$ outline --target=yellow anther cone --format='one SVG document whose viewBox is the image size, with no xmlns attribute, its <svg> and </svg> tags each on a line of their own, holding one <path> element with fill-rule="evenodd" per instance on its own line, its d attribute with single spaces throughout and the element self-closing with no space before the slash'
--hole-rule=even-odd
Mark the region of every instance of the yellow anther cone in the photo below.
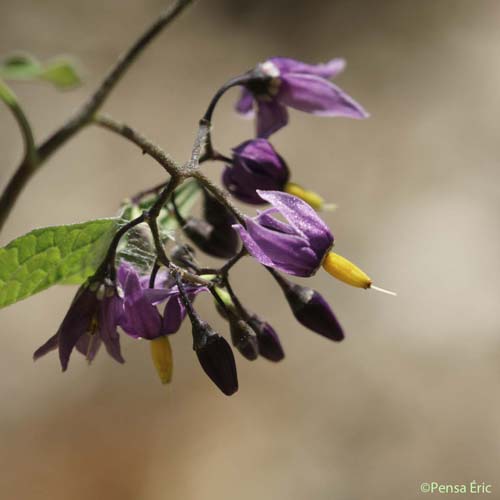
<svg viewBox="0 0 500 500">
<path fill-rule="evenodd" d="M 166 384 L 171 381 L 173 369 L 173 361 L 172 352 L 169 340 L 167 336 L 162 336 L 150 341 L 151 354 L 153 362 L 162 383 Z"/>
<path fill-rule="evenodd" d="M 362 270 L 345 258 L 340 255 L 330 251 L 323 262 L 323 268 L 330 274 L 341 281 L 352 286 L 366 289 L 371 287 L 372 281 Z"/>
</svg>

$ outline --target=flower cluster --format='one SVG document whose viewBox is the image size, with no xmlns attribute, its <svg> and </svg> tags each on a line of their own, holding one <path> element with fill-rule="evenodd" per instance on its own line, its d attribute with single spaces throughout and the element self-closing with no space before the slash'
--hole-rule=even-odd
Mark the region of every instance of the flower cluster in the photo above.
<svg viewBox="0 0 500 500">
<path fill-rule="evenodd" d="M 340 280 L 353 286 L 366 289 L 372 287 L 371 279 L 350 261 L 332 251 L 334 236 L 317 212 L 326 207 L 323 198 L 290 181 L 290 171 L 286 162 L 269 141 L 269 137 L 288 123 L 288 107 L 320 116 L 340 116 L 360 119 L 369 116 L 360 105 L 329 80 L 344 69 L 344 61 L 336 58 L 325 64 L 312 65 L 285 58 L 272 58 L 222 87 L 212 101 L 200 125 L 209 131 L 213 109 L 226 90 L 236 85 L 244 87 L 236 108 L 238 113 L 248 116 L 255 110 L 257 136 L 233 148 L 231 158 L 216 151 L 207 132 L 205 150 L 192 153 L 200 162 L 222 160 L 225 164 L 221 179 L 227 193 L 200 176 L 195 176 L 203 194 L 202 215 L 198 217 L 184 215 L 176 189 L 180 181 L 192 175 L 193 167 L 175 173 L 151 204 L 141 204 L 141 196 L 133 198 L 144 211 L 118 232 L 101 267 L 78 291 L 58 331 L 34 353 L 35 360 L 57 348 L 63 370 L 67 369 L 74 348 L 92 362 L 102 344 L 116 361 L 123 363 L 120 345 L 119 330 L 135 339 L 150 341 L 152 359 L 162 382 L 168 383 L 172 376 L 172 353 L 168 337 L 178 332 L 185 318 L 189 318 L 192 328 L 193 348 L 203 370 L 225 395 L 232 395 L 238 388 L 236 365 L 230 344 L 199 316 L 193 305 L 196 295 L 204 292 L 212 295 L 216 308 L 228 324 L 231 343 L 247 360 L 254 360 L 260 356 L 274 362 L 284 359 L 284 351 L 276 330 L 266 321 L 247 309 L 234 291 L 230 281 L 230 269 L 243 257 L 250 255 L 272 274 L 298 322 L 308 329 L 336 342 L 344 338 L 343 330 L 327 301 L 315 290 L 289 281 L 280 273 L 301 277 L 311 277 L 321 268 Z M 120 238 L 139 223 L 148 223 L 154 245 L 154 265 L 144 266 L 128 258 L 133 252 L 119 254 Z M 162 240 L 158 226 L 159 214 L 166 207 L 168 228 L 174 219 L 183 233 Z M 228 260 L 219 268 L 201 267 L 194 248 L 182 241 L 182 234 L 205 255 Z M 232 204 L 230 196 L 252 205 L 269 205 L 252 217 L 244 216 Z M 168 242 L 173 240 L 175 244 L 170 250 Z"/>
</svg>

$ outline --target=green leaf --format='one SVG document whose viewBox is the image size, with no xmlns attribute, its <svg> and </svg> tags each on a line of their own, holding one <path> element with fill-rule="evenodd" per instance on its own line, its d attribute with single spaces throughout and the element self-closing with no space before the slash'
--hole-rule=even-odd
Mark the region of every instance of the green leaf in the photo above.
<svg viewBox="0 0 500 500">
<path fill-rule="evenodd" d="M 81 79 L 77 72 L 75 65 L 71 61 L 62 59 L 60 60 L 56 60 L 47 65 L 40 73 L 40 78 L 50 82 L 60 89 L 68 89 L 77 86 L 81 84 Z"/>
<path fill-rule="evenodd" d="M 102 261 L 113 236 L 120 226 L 121 218 L 94 220 L 78 224 L 48 227 L 35 230 L 14 240 L 0 250 L 0 308 L 14 303 L 59 283 L 81 284 L 94 273 Z"/>
<path fill-rule="evenodd" d="M 27 54 L 14 54 L 3 60 L 0 66 L 0 75 L 6 79 L 25 80 L 29 80 L 36 79 L 39 75 L 42 69 L 40 62 L 33 57 Z"/>
<path fill-rule="evenodd" d="M 5 79 L 31 81 L 40 80 L 49 82 L 60 89 L 69 89 L 82 83 L 75 63 L 70 57 L 61 57 L 42 63 L 32 56 L 28 54 L 15 54 L 8 57 L 0 63 L 0 77 Z"/>
</svg>

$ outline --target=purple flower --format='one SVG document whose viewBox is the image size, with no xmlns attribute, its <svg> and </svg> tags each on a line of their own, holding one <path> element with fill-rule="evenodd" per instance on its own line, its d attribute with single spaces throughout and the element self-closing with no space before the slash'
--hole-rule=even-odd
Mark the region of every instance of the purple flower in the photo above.
<svg viewBox="0 0 500 500">
<path fill-rule="evenodd" d="M 167 288 L 148 288 L 148 280 L 140 276 L 132 266 L 127 264 L 122 264 L 118 271 L 118 278 L 124 292 L 123 307 L 124 311 L 120 325 L 126 333 L 135 338 L 141 338 L 152 340 L 161 336 L 177 332 L 186 316 L 186 311 L 181 299 L 179 291 L 176 285 L 171 286 L 169 279 L 162 279 L 163 285 Z M 191 301 L 199 292 L 208 291 L 206 287 L 188 284 L 184 287 Z M 156 306 L 167 300 L 162 318 Z"/>
<path fill-rule="evenodd" d="M 258 191 L 259 195 L 273 206 L 269 209 L 264 211 L 254 218 L 245 217 L 245 227 L 238 225 L 233 226 L 238 232 L 248 252 L 262 264 L 282 271 L 288 274 L 305 277 L 312 276 L 321 265 L 324 258 L 329 251 L 333 244 L 333 236 L 325 224 L 308 204 L 296 197 L 285 193 L 274 191 Z M 289 223 L 282 222 L 272 216 L 279 212 Z"/>
<path fill-rule="evenodd" d="M 103 342 L 110 356 L 120 363 L 124 362 L 121 352 L 117 327 L 121 320 L 122 314 L 122 300 L 118 295 L 113 284 L 98 281 L 89 281 L 79 289 L 58 331 L 43 345 L 35 351 L 34 356 L 35 360 L 55 349 L 59 348 L 59 355 L 63 371 L 67 369 L 71 353 L 75 347 L 81 353 L 90 361 L 92 361 Z"/>
<path fill-rule="evenodd" d="M 254 72 L 255 78 L 250 80 L 236 105 L 236 110 L 243 115 L 250 115 L 255 101 L 257 112 L 257 136 L 262 137 L 268 137 L 288 123 L 288 117 L 287 106 L 312 114 L 322 116 L 341 116 L 359 119 L 367 118 L 368 114 L 357 102 L 328 80 L 341 72 L 346 65 L 343 59 L 334 59 L 325 64 L 310 65 L 288 58 L 276 57 L 258 65 Z"/>
<path fill-rule="evenodd" d="M 227 189 L 238 199 L 249 204 L 264 204 L 263 200 L 257 193 L 257 189 L 283 191 L 289 179 L 289 170 L 284 160 L 275 150 L 269 141 L 265 139 L 257 139 L 247 141 L 234 148 L 232 166 L 227 166 L 223 173 L 223 181 Z"/>
</svg>

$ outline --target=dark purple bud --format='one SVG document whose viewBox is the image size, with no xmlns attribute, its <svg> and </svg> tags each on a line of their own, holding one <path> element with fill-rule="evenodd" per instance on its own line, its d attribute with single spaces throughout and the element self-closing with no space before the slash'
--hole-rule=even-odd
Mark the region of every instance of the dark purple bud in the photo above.
<svg viewBox="0 0 500 500">
<path fill-rule="evenodd" d="M 248 319 L 248 323 L 255 332 L 257 336 L 258 346 L 260 355 L 273 362 L 277 362 L 283 359 L 285 355 L 278 336 L 274 329 L 266 322 L 263 321 L 255 315 Z"/>
<path fill-rule="evenodd" d="M 245 321 L 235 318 L 230 319 L 230 327 L 231 339 L 234 346 L 246 359 L 251 360 L 257 359 L 259 353 L 258 342 L 256 335 L 251 328 Z"/>
<path fill-rule="evenodd" d="M 234 356 L 231 348 L 225 339 L 219 335 L 205 322 L 198 318 L 192 321 L 193 327 L 193 346 L 203 370 L 225 395 L 231 395 L 238 390 L 238 383 L 236 367 Z"/>
<path fill-rule="evenodd" d="M 272 273 L 281 287 L 296 319 L 307 328 L 334 341 L 340 341 L 344 339 L 344 333 L 331 308 L 321 295 L 316 291 L 310 288 L 298 285 L 287 280 L 276 273 Z"/>
<path fill-rule="evenodd" d="M 289 179 L 289 170 L 284 160 L 275 150 L 269 141 L 262 139 L 256 139 L 245 142 L 233 149 L 233 158 L 232 165 L 226 167 L 223 173 L 223 181 L 226 187 L 235 197 L 244 202 L 252 204 L 265 204 L 264 200 L 258 195 L 257 190 L 272 190 L 283 191 Z"/>
<path fill-rule="evenodd" d="M 181 267 L 187 268 L 194 269 L 196 268 L 195 257 L 195 251 L 191 246 L 186 244 L 176 245 L 171 252 L 170 257 L 172 262 L 177 265 Z"/>
<path fill-rule="evenodd" d="M 235 255 L 239 249 L 239 238 L 232 226 L 235 222 L 234 218 L 221 203 L 210 194 L 203 190 L 204 196 L 204 219 L 189 218 L 183 227 L 185 233 L 201 250 L 209 255 L 221 258 L 229 258 Z"/>
</svg>

